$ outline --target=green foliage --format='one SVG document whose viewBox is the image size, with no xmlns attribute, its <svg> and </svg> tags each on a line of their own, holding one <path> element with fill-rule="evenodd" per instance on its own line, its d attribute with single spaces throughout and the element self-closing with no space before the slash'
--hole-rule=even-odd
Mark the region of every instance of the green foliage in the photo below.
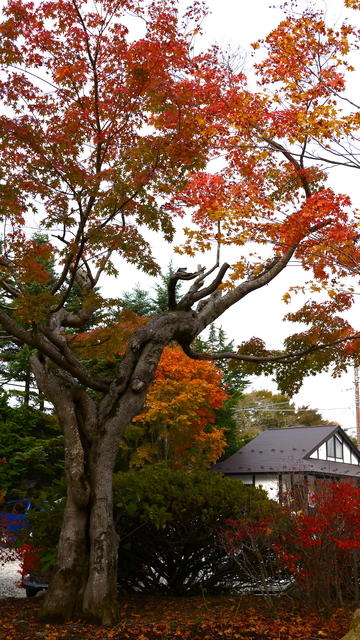
<svg viewBox="0 0 360 640">
<path fill-rule="evenodd" d="M 0 373 L 0 381 L 2 385 L 9 384 L 12 388 L 12 395 L 16 398 L 18 403 L 28 406 L 32 404 L 42 409 L 44 404 L 44 397 L 36 390 L 36 383 L 29 364 L 29 358 L 34 350 L 18 341 L 9 340 L 8 335 L 3 339 L 0 331 L 0 361 L 2 365 Z M 34 263 L 41 265 L 46 275 L 46 284 L 40 283 L 35 280 L 28 283 L 27 288 L 32 295 L 39 295 L 47 291 L 49 284 L 53 284 L 57 277 L 54 257 L 40 256 L 34 258 Z M 77 314 L 83 306 L 83 292 L 78 283 L 74 282 L 68 295 L 64 307 L 71 313 Z M 72 334 L 93 328 L 102 318 L 102 312 L 96 308 L 91 319 L 85 326 L 78 329 L 71 328 Z M 37 247 L 48 247 L 49 237 L 46 233 L 35 232 L 30 239 Z M 9 314 L 12 315 L 11 302 L 9 302 L 7 294 L 2 292 L 1 299 L 8 307 Z M 69 276 L 60 290 L 64 294 L 69 285 Z M 22 385 L 24 390 L 18 390 Z M 64 333 L 71 333 L 66 329 Z M 13 284 L 10 278 L 10 284 Z"/>
<path fill-rule="evenodd" d="M 166 505 L 149 504 L 149 496 L 147 483 L 145 478 L 141 478 L 137 472 L 118 473 L 114 479 L 115 503 L 119 510 L 127 514 L 132 518 L 136 513 L 142 522 L 147 523 L 152 522 L 157 529 L 165 527 L 167 522 L 172 519 L 172 514 L 166 511 Z"/>
<path fill-rule="evenodd" d="M 160 282 L 155 283 L 154 289 L 155 291 L 155 295 L 152 300 L 155 308 L 156 312 L 167 311 L 168 309 L 168 285 L 170 277 L 175 270 L 172 262 L 170 259 L 166 272 L 160 275 Z M 175 296 L 177 302 L 180 296 L 181 281 L 176 284 L 175 291 Z"/>
<path fill-rule="evenodd" d="M 34 377 L 30 369 L 29 358 L 33 351 L 26 345 L 21 346 L 15 345 L 9 341 L 5 340 L 0 342 L 0 356 L 1 366 L 0 379 L 2 386 L 10 384 L 11 390 L 11 394 L 16 400 L 18 404 L 23 404 L 27 406 L 30 404 L 30 400 L 37 402 L 40 398 L 40 404 L 42 401 L 38 392 L 31 391 L 31 387 L 35 385 Z"/>
<path fill-rule="evenodd" d="M 61 477 L 63 473 L 63 438 L 56 417 L 26 406 L 16 407 L 9 406 L 9 394 L 0 391 L 0 487 L 6 491 L 6 499 L 32 497 L 43 488 Z"/>
<path fill-rule="evenodd" d="M 134 312 L 137 316 L 144 317 L 152 316 L 155 312 L 153 301 L 151 299 L 149 293 L 145 290 L 141 288 L 139 283 L 137 283 L 130 292 L 125 292 L 123 293 L 121 301 L 124 308 L 129 309 Z"/>
<path fill-rule="evenodd" d="M 234 410 L 237 405 L 238 400 L 242 397 L 242 390 L 240 389 L 229 396 L 229 399 L 225 401 L 220 409 L 215 410 L 215 420 L 214 424 L 218 429 L 226 428 L 224 433 L 226 441 L 226 446 L 224 450 L 224 453 L 218 461 L 225 460 L 239 449 L 238 427 Z"/>
<path fill-rule="evenodd" d="M 227 445 L 223 455 L 220 460 L 226 459 L 239 449 L 238 427 L 236 417 L 234 410 L 240 400 L 243 396 L 243 392 L 248 382 L 240 369 L 237 361 L 233 360 L 218 360 L 215 365 L 222 371 L 222 382 L 226 390 L 229 395 L 229 399 L 225 401 L 222 407 L 216 411 L 215 425 L 220 428 L 226 428 L 225 434 Z M 199 338 L 194 342 L 193 346 L 196 351 L 220 353 L 235 350 L 233 340 L 229 340 L 223 328 L 212 324 L 209 330 L 208 336 L 205 340 Z"/>
<path fill-rule="evenodd" d="M 17 398 L 18 403 L 26 405 L 34 404 L 43 409 L 43 396 L 37 391 L 32 390 L 36 385 L 29 363 L 29 358 L 34 351 L 29 346 L 9 340 L 7 335 L 2 341 L 0 333 L 0 360 L 2 364 L 0 375 L 0 382 L 12 386 L 12 395 Z M 53 284 L 57 277 L 54 257 L 40 256 L 34 258 L 34 263 L 41 265 L 46 274 L 46 284 L 40 283 L 35 280 L 27 284 L 29 292 L 34 295 L 39 295 L 47 291 L 49 284 Z M 70 313 L 78 313 L 83 305 L 83 297 L 81 288 L 75 281 L 64 305 Z M 31 236 L 31 242 L 39 247 L 48 246 L 49 237 L 46 233 L 36 232 Z M 97 323 L 102 314 L 99 310 L 95 310 L 91 320 L 85 327 L 85 329 L 90 329 Z M 11 305 L 7 298 L 7 294 L 2 294 L 2 301 L 10 305 L 8 310 L 11 316 Z M 66 291 L 69 284 L 68 279 L 61 288 L 62 294 Z M 80 329 L 72 329 L 71 333 L 84 330 L 84 327 Z M 24 386 L 24 390 L 19 390 L 19 386 Z"/>
<path fill-rule="evenodd" d="M 185 471 L 175 471 L 160 465 L 153 465 L 139 470 L 132 470 L 114 475 L 114 497 L 116 505 L 116 528 L 120 536 L 119 570 L 118 581 L 122 589 L 128 592 L 160 592 L 178 595 L 192 595 L 204 589 L 217 590 L 236 583 L 241 579 L 235 564 L 218 546 L 217 531 L 227 519 L 245 513 L 254 518 L 259 511 L 270 512 L 277 507 L 262 489 L 246 486 L 239 481 L 234 481 L 217 474 L 199 471 L 189 473 Z"/>
<path fill-rule="evenodd" d="M 47 290 L 49 284 L 53 284 L 56 279 L 55 262 L 53 257 L 47 258 L 40 258 L 35 258 L 34 262 L 41 265 L 45 271 L 48 279 L 47 286 L 35 281 L 28 283 L 28 289 L 31 294 L 35 295 L 39 294 Z M 49 243 L 49 238 L 48 234 L 40 232 L 35 232 L 31 237 L 31 241 L 40 247 Z"/>
<path fill-rule="evenodd" d="M 45 573 L 46 571 L 54 566 L 56 557 L 56 549 L 61 529 L 66 501 L 66 485 L 64 477 L 61 481 L 54 481 L 53 487 L 47 487 L 39 493 L 39 497 L 34 499 L 34 508 L 28 512 L 28 525 L 22 530 L 21 535 L 16 541 L 15 546 L 21 549 L 25 544 L 25 549 L 30 543 L 31 549 L 36 550 L 37 560 L 37 567 L 41 573 Z"/>
<path fill-rule="evenodd" d="M 219 353 L 228 352 L 235 352 L 233 340 L 229 341 L 225 331 L 222 327 L 218 327 L 213 323 L 209 329 L 209 333 L 206 339 L 199 338 L 194 341 L 193 347 L 196 351 L 201 352 Z M 223 373 L 223 383 L 226 387 L 228 393 L 232 395 L 244 389 L 248 382 L 240 369 L 237 361 L 225 360 L 220 360 L 216 363 Z"/>
<path fill-rule="evenodd" d="M 34 377 L 30 369 L 29 358 L 33 351 L 29 346 L 22 344 L 18 341 L 9 340 L 7 335 L 3 340 L 0 332 L 0 361 L 2 365 L 0 373 L 0 381 L 2 385 L 9 384 L 15 385 L 16 388 L 12 390 L 12 395 L 16 397 L 19 403 L 28 406 L 31 400 L 36 403 L 40 401 L 40 409 L 43 405 L 43 397 L 36 391 L 31 391 L 30 388 L 36 386 Z M 41 265 L 44 271 L 47 284 L 53 283 L 56 278 L 55 266 L 55 262 L 52 257 L 44 256 L 34 257 L 34 263 Z M 36 232 L 31 236 L 31 242 L 38 247 L 42 246 L 47 247 L 50 239 L 46 233 Z M 28 291 L 34 295 L 39 295 L 48 289 L 46 284 L 35 281 L 28 283 Z M 9 315 L 13 315 L 11 308 L 13 304 L 10 300 L 8 294 L 2 290 L 1 296 L 1 300 L 8 308 Z M 9 284 L 13 285 L 15 284 L 10 277 Z M 24 388 L 23 392 L 18 389 L 19 386 Z"/>
<path fill-rule="evenodd" d="M 157 313 L 168 311 L 168 285 L 170 277 L 174 271 L 172 261 L 170 261 L 166 271 L 160 275 L 160 281 L 156 282 L 152 288 L 155 292 L 155 296 L 151 297 L 150 292 L 144 289 L 143 290 L 138 282 L 130 292 L 124 292 L 121 301 L 124 308 L 132 310 L 137 316 L 146 317 L 151 316 Z M 178 299 L 182 282 L 178 282 L 176 286 L 176 294 Z"/>
</svg>

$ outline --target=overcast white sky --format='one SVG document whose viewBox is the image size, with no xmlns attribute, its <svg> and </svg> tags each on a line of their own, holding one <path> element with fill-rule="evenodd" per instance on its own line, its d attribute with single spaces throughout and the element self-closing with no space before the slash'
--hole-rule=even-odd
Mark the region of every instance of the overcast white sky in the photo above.
<svg viewBox="0 0 360 640">
<path fill-rule="evenodd" d="M 205 42 L 238 45 L 248 50 L 251 43 L 266 36 L 269 31 L 277 25 L 284 15 L 281 10 L 270 8 L 271 0 L 255 0 L 248 2 L 237 0 L 208 0 L 207 4 L 212 12 L 204 22 Z M 255 335 L 264 339 L 270 348 L 279 348 L 286 333 L 286 326 L 282 321 L 282 316 L 290 309 L 280 300 L 285 284 L 291 284 L 294 273 L 290 268 L 288 273 L 280 277 L 278 281 L 253 294 L 222 317 L 219 322 L 236 344 Z M 333 379 L 330 374 L 324 373 L 306 380 L 300 392 L 294 399 L 297 405 L 308 405 L 312 408 L 318 408 L 327 419 L 337 421 L 346 429 L 355 430 L 355 409 L 353 371 L 351 370 L 339 379 Z M 360 25 L 360 13 L 343 9 L 343 0 L 330 0 L 326 3 L 321 0 L 317 4 L 318 8 L 326 9 L 328 22 L 334 24 L 348 16 L 353 23 Z M 357 193 L 356 184 L 358 177 L 349 171 L 346 176 L 333 172 L 331 181 L 340 191 L 350 193 L 356 206 L 360 207 L 360 199 Z M 127 269 L 128 283 L 129 291 L 137 280 L 145 287 L 151 287 L 151 280 L 137 275 L 132 269 Z M 157 258 L 165 268 L 172 254 L 171 248 L 164 243 L 159 246 Z M 276 385 L 268 378 L 253 379 L 253 388 L 266 388 L 276 392 Z M 173 264 L 193 270 L 197 262 L 176 255 Z M 352 313 L 350 320 L 356 325 L 360 304 Z M 352 85 L 356 87 L 358 83 L 354 77 Z"/>
</svg>

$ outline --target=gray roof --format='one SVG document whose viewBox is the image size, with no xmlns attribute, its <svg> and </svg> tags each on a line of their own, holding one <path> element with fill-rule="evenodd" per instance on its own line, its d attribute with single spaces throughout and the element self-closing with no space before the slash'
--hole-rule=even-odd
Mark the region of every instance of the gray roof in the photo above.
<svg viewBox="0 0 360 640">
<path fill-rule="evenodd" d="M 270 474 L 293 471 L 303 471 L 320 475 L 330 475 L 354 477 L 360 477 L 360 466 L 355 464 L 348 464 L 343 462 L 315 459 L 309 457 L 315 450 L 338 431 L 359 459 L 359 452 L 354 444 L 338 425 L 327 425 L 325 426 L 284 428 L 266 430 L 226 460 L 216 464 L 210 468 L 210 472 L 220 472 L 226 475 L 258 474 L 265 473 Z"/>
</svg>

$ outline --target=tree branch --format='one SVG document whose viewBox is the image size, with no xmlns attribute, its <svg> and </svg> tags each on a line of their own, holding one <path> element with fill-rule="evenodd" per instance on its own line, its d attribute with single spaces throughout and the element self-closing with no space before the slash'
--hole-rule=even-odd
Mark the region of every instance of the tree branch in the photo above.
<svg viewBox="0 0 360 640">
<path fill-rule="evenodd" d="M 0 286 L 11 295 L 16 298 L 17 297 L 20 295 L 20 292 L 14 287 L 8 283 L 2 278 L 0 280 Z"/>
<path fill-rule="evenodd" d="M 179 268 L 175 273 L 171 275 L 169 280 L 168 287 L 168 306 L 170 311 L 175 309 L 177 307 L 176 302 L 176 285 L 179 280 L 191 280 L 195 278 L 199 275 L 199 272 L 191 273 L 187 273 L 187 268 Z"/>
<path fill-rule="evenodd" d="M 274 259 L 271 263 L 265 265 L 264 271 L 258 275 L 240 284 L 235 288 L 230 290 L 222 296 L 213 297 L 208 302 L 199 312 L 199 317 L 200 323 L 198 335 L 201 331 L 218 318 L 229 308 L 254 290 L 261 288 L 273 280 L 286 266 L 297 249 L 299 242 L 293 246 L 283 255 Z"/>
<path fill-rule="evenodd" d="M 268 356 L 258 356 L 245 354 L 241 354 L 233 352 L 209 353 L 199 352 L 194 351 L 191 346 L 183 343 L 179 343 L 186 355 L 192 359 L 201 360 L 211 360 L 232 359 L 246 362 L 263 363 L 273 363 L 280 362 L 283 364 L 290 364 L 317 351 L 331 348 L 347 341 L 360 339 L 360 334 L 354 334 L 354 335 L 339 339 L 331 343 L 314 345 L 301 351 L 297 351 Z"/>
<path fill-rule="evenodd" d="M 3 279 L 0 280 L 1 284 L 6 291 L 15 297 L 19 296 L 20 292 L 24 292 L 25 288 L 20 281 L 17 276 L 17 271 L 16 267 L 12 261 L 8 259 L 1 255 L 0 260 L 0 265 L 6 267 L 10 272 L 15 282 L 19 288 L 19 291 L 14 287 L 8 283 Z"/>
<path fill-rule="evenodd" d="M 213 271 L 213 268 L 207 273 L 199 277 L 197 282 L 194 286 L 190 288 L 189 292 L 184 296 L 177 306 L 178 309 L 190 309 L 193 304 L 198 301 L 210 295 L 216 291 L 221 283 L 226 272 L 230 266 L 228 263 L 224 263 L 220 269 L 218 274 L 211 284 L 205 288 L 201 288 L 201 290 L 196 290 L 202 287 L 202 283 L 204 279 L 207 275 Z"/>
<path fill-rule="evenodd" d="M 33 325 L 33 330 L 29 331 L 24 328 L 9 317 L 4 311 L 0 309 L 0 323 L 6 331 L 13 335 L 17 339 L 33 348 L 38 350 L 58 366 L 69 373 L 87 387 L 100 392 L 106 392 L 109 387 L 109 380 L 92 374 L 78 361 L 67 346 L 64 336 L 55 336 L 52 332 L 42 328 L 44 335 L 40 335 L 36 330 L 36 325 Z"/>
<path fill-rule="evenodd" d="M 302 167 L 290 152 L 282 145 L 277 142 L 271 138 L 267 137 L 261 133 L 260 134 L 261 138 L 272 148 L 277 151 L 281 152 L 288 161 L 294 165 L 298 172 L 300 180 L 305 192 L 307 199 L 312 195 L 308 180 L 307 180 L 302 172 Z M 303 156 L 304 152 L 303 150 L 301 156 Z"/>
</svg>

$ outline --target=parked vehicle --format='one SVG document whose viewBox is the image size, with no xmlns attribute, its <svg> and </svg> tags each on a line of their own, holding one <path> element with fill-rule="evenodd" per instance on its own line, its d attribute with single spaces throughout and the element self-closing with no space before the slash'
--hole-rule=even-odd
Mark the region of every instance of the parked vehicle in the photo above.
<svg viewBox="0 0 360 640">
<path fill-rule="evenodd" d="M 27 575 L 23 576 L 20 584 L 19 585 L 20 587 L 25 589 L 26 597 L 32 597 L 36 596 L 39 591 L 45 590 L 48 588 L 51 575 L 49 572 L 42 573 L 38 573 L 31 571 Z"/>
<path fill-rule="evenodd" d="M 24 499 L 20 500 L 14 500 L 0 505 L 0 536 L 5 538 L 9 542 L 9 538 L 15 539 L 19 531 L 27 525 L 27 515 L 29 511 L 33 506 L 31 499 Z"/>
</svg>

